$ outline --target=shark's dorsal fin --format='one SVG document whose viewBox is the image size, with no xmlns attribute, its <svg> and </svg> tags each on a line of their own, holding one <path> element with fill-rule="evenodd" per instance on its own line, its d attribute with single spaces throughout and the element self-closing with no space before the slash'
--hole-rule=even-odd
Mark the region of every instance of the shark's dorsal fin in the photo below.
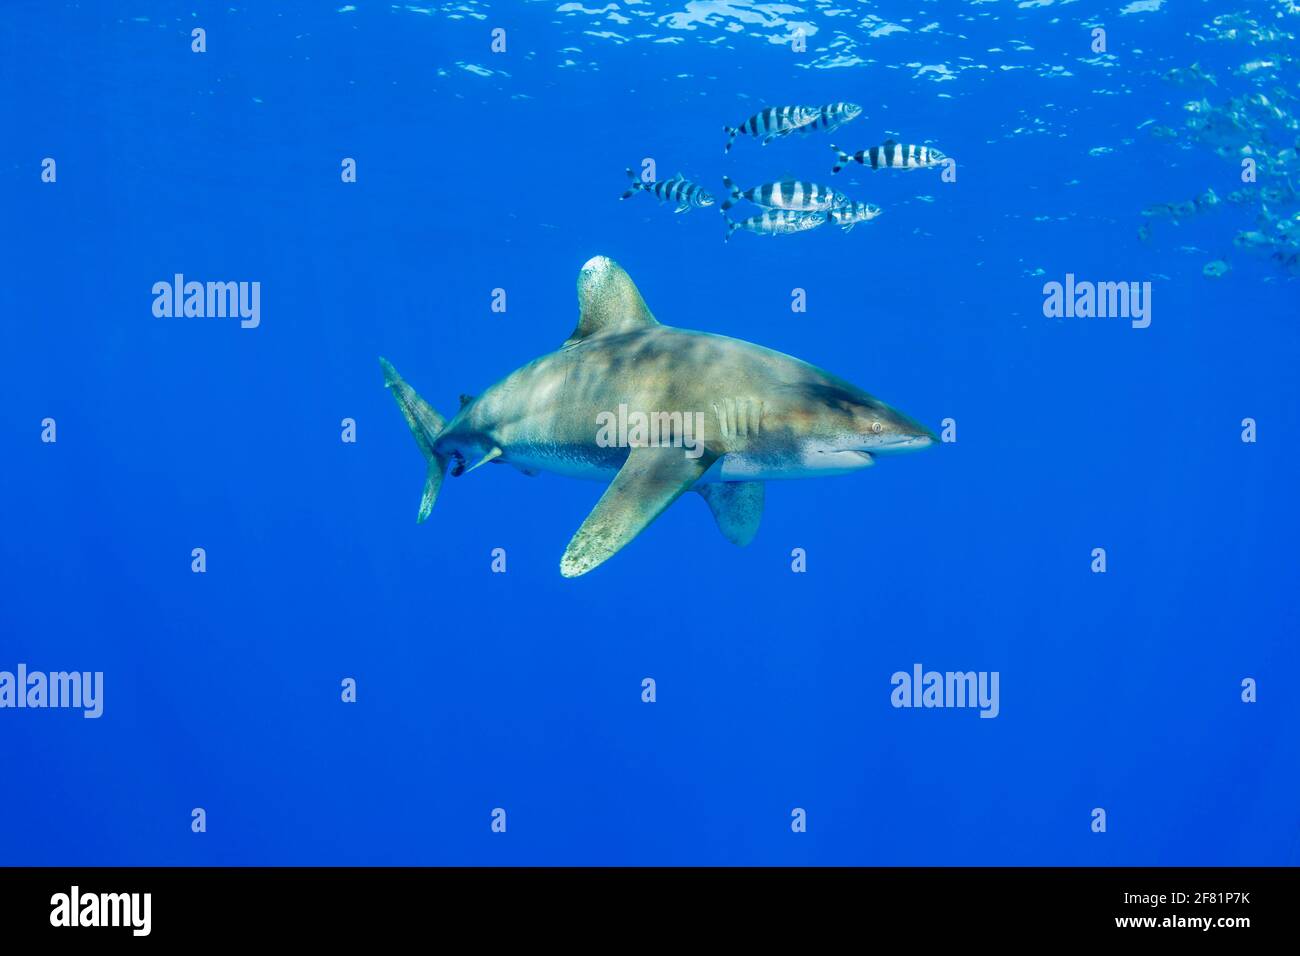
<svg viewBox="0 0 1300 956">
<path fill-rule="evenodd" d="M 577 285 L 580 314 L 577 326 L 564 344 L 568 346 L 595 335 L 611 332 L 628 331 L 658 324 L 628 274 L 613 260 L 603 256 L 597 256 L 588 261 L 580 272 Z"/>
</svg>

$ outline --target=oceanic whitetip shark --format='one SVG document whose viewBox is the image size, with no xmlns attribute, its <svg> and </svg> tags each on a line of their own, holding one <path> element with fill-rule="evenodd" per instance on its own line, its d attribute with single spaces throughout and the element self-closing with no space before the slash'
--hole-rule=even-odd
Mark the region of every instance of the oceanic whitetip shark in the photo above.
<svg viewBox="0 0 1300 956">
<path fill-rule="evenodd" d="M 459 411 L 448 423 L 381 357 L 385 378 L 427 462 L 427 477 L 416 521 L 428 518 L 447 470 L 455 477 L 489 462 L 512 464 L 529 475 L 542 471 L 611 482 L 565 549 L 559 568 L 565 577 L 584 575 L 617 553 L 686 491 L 696 490 L 707 502 L 723 535 L 739 546 L 751 542 L 762 516 L 765 480 L 843 474 L 870 466 L 877 455 L 926 448 L 937 440 L 928 429 L 852 385 L 799 359 L 730 337 L 664 326 L 654 318 L 628 274 L 615 261 L 599 255 L 583 265 L 578 278 L 579 320 L 562 347 L 523 366 L 475 398 L 464 398 Z"/>
</svg>

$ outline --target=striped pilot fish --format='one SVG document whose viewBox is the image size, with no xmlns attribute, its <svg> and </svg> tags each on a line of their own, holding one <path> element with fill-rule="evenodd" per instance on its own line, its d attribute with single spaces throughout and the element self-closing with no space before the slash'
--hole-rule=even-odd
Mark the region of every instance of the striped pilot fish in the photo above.
<svg viewBox="0 0 1300 956">
<path fill-rule="evenodd" d="M 729 177 L 723 176 L 723 182 L 730 195 L 720 206 L 725 211 L 743 198 L 757 205 L 779 209 L 814 212 L 828 210 L 833 206 L 849 203 L 846 196 L 839 192 L 819 184 L 788 179 L 756 186 L 742 191 Z"/>
<path fill-rule="evenodd" d="M 883 210 L 878 205 L 867 202 L 847 202 L 842 204 L 838 204 L 829 210 L 830 219 L 846 232 L 850 232 L 858 222 L 869 221 L 879 216 Z"/>
<path fill-rule="evenodd" d="M 907 144 L 900 144 L 891 139 L 879 146 L 875 146 L 850 154 L 843 151 L 833 144 L 831 148 L 837 153 L 837 160 L 832 169 L 832 173 L 838 173 L 851 161 L 876 169 L 881 168 L 900 168 L 911 169 L 932 167 L 940 164 L 948 158 L 939 150 L 923 146 Z"/>
<path fill-rule="evenodd" d="M 840 102 L 823 106 L 817 109 L 816 115 L 813 119 L 799 127 L 799 132 L 806 133 L 821 130 L 832 132 L 844 124 L 858 117 L 862 111 L 862 107 L 856 104 Z"/>
<path fill-rule="evenodd" d="M 670 201 L 677 203 L 676 213 L 685 212 L 694 207 L 698 208 L 711 206 L 714 202 L 713 197 L 698 185 L 684 178 L 679 171 L 671 180 L 644 182 L 629 168 L 625 171 L 632 182 L 620 198 L 624 200 L 633 196 L 639 191 L 644 191 L 655 195 L 661 202 Z"/>
<path fill-rule="evenodd" d="M 761 235 L 787 235 L 809 230 L 824 224 L 829 216 L 826 212 L 810 212 L 791 210 L 767 209 L 760 215 L 737 222 L 723 215 L 727 225 L 727 232 L 724 240 L 728 241 L 734 232 L 741 229 Z"/>
<path fill-rule="evenodd" d="M 796 132 L 807 133 L 819 130 L 832 131 L 860 115 L 863 109 L 857 104 L 839 102 L 818 107 L 790 106 L 767 108 L 750 117 L 737 127 L 723 127 L 729 138 L 723 152 L 729 152 L 737 136 L 742 133 L 761 139 L 762 145 L 767 145 L 777 138 Z"/>
<path fill-rule="evenodd" d="M 723 152 L 729 152 L 737 136 L 742 133 L 761 139 L 763 145 L 767 145 L 775 139 L 789 134 L 805 124 L 817 120 L 819 109 L 814 107 L 790 106 L 766 108 L 753 115 L 736 127 L 723 127 L 729 138 Z"/>
</svg>

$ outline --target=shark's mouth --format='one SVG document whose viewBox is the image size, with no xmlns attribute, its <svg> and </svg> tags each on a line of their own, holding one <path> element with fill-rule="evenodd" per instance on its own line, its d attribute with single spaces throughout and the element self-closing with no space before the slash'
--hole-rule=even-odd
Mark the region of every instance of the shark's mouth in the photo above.
<svg viewBox="0 0 1300 956">
<path fill-rule="evenodd" d="M 819 450 L 811 461 L 816 462 L 814 467 L 822 469 L 843 469 L 854 470 L 874 464 L 873 454 L 863 449 L 840 449 L 838 450 Z"/>
<path fill-rule="evenodd" d="M 459 450 L 453 450 L 450 455 L 451 461 L 450 473 L 452 477 L 460 477 L 464 472 L 466 467 L 464 455 Z"/>
<path fill-rule="evenodd" d="M 885 454 L 923 449 L 931 446 L 934 442 L 928 435 L 910 435 L 898 437 L 892 440 L 883 442 L 870 448 L 870 454 Z"/>
</svg>

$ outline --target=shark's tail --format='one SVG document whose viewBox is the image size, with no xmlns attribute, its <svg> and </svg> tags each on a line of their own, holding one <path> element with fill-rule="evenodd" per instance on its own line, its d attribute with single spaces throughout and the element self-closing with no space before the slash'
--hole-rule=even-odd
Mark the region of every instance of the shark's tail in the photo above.
<svg viewBox="0 0 1300 956">
<path fill-rule="evenodd" d="M 381 357 L 380 362 L 385 378 L 385 387 L 390 389 L 427 463 L 426 480 L 416 522 L 425 522 L 435 502 L 446 471 L 446 460 L 435 452 L 435 440 L 445 425 L 445 420 L 403 380 L 386 358 Z"/>
</svg>

